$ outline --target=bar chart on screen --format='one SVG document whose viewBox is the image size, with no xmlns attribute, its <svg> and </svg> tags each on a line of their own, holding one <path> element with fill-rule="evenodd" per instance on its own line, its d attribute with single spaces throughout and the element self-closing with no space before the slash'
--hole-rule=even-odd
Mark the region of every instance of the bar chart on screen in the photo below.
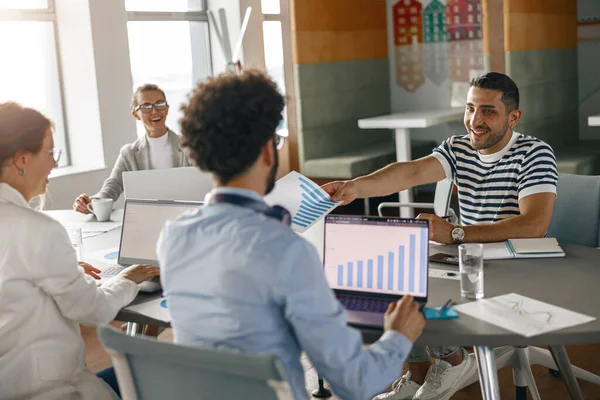
<svg viewBox="0 0 600 400">
<path fill-rule="evenodd" d="M 325 261 L 325 273 L 331 288 L 394 294 L 426 295 L 427 287 L 427 257 L 428 235 L 427 230 L 421 227 L 378 225 L 353 225 L 335 224 L 326 226 Z"/>
</svg>

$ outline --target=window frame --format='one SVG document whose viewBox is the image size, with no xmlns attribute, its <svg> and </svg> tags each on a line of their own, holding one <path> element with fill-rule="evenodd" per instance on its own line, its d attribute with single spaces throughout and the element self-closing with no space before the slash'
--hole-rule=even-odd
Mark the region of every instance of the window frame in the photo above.
<svg viewBox="0 0 600 400">
<path fill-rule="evenodd" d="M 198 11 L 126 11 L 127 15 L 127 22 L 136 21 L 164 22 L 175 21 L 202 22 L 206 23 L 208 27 L 207 32 L 207 46 L 209 59 L 207 64 L 208 66 L 208 75 L 212 76 L 214 72 L 212 64 L 212 42 L 210 30 L 210 24 L 208 14 L 208 7 L 207 0 L 201 0 L 202 10 Z M 191 52 L 195 51 L 192 47 Z"/>
<path fill-rule="evenodd" d="M 67 119 L 65 99 L 65 94 L 62 64 L 60 54 L 60 45 L 58 28 L 55 4 L 55 0 L 47 0 L 48 4 L 48 8 L 32 9 L 20 9 L 0 10 L 0 22 L 28 21 L 29 22 L 51 22 L 54 36 L 54 44 L 56 53 L 58 89 L 60 112 L 63 123 L 62 124 L 63 130 L 59 133 L 64 144 L 63 150 L 62 148 L 64 164 L 57 168 L 62 168 L 71 166 L 71 155 L 69 139 L 69 129 Z"/>
<path fill-rule="evenodd" d="M 213 76 L 212 50 L 212 42 L 207 0 L 201 0 L 202 11 L 130 11 L 126 10 L 127 18 L 127 23 L 132 22 L 186 22 L 191 23 L 193 22 L 206 23 L 206 44 L 207 54 L 201 56 L 208 57 L 207 64 L 207 76 Z M 192 53 L 192 60 L 194 57 L 194 53 L 199 51 L 197 47 L 192 45 L 190 49 Z M 190 37 L 193 45 L 194 38 Z M 133 70 L 132 72 L 132 77 L 133 79 Z M 138 129 L 138 135 L 140 134 Z"/>
</svg>

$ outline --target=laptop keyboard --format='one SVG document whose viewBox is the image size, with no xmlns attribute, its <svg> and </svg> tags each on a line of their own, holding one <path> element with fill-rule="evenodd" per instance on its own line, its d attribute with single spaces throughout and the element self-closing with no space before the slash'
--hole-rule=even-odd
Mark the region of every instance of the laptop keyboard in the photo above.
<svg viewBox="0 0 600 400">
<path fill-rule="evenodd" d="M 391 301 L 390 300 L 372 297 L 356 296 L 343 295 L 338 297 L 339 300 L 346 309 L 356 311 L 362 311 L 380 313 L 384 313 Z"/>
<path fill-rule="evenodd" d="M 124 267 L 119 265 L 115 265 L 117 266 L 112 266 L 102 270 L 100 274 L 99 275 L 103 278 L 109 278 L 118 275 L 122 270 L 123 272 Z"/>
</svg>

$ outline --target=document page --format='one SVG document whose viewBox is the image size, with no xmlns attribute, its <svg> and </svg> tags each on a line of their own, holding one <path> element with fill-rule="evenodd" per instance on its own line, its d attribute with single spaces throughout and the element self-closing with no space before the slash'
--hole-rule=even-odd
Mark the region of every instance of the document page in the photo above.
<svg viewBox="0 0 600 400">
<path fill-rule="evenodd" d="M 297 232 L 302 233 L 312 226 L 328 214 L 340 204 L 335 202 L 331 201 L 329 195 L 315 183 L 298 172 L 293 171 L 288 174 L 277 181 L 272 192 L 265 196 L 264 200 L 270 205 L 279 205 L 285 208 L 291 213 L 292 219 L 291 228 Z"/>
<path fill-rule="evenodd" d="M 459 305 L 454 307 L 456 311 L 484 321 L 524 336 L 529 337 L 570 327 L 594 321 L 596 318 L 578 313 L 514 293 L 488 298 Z"/>
<path fill-rule="evenodd" d="M 161 297 L 147 302 L 127 307 L 127 310 L 133 311 L 138 313 L 160 321 L 169 322 L 171 321 L 171 317 L 167 307 L 167 302 L 165 298 Z"/>
</svg>

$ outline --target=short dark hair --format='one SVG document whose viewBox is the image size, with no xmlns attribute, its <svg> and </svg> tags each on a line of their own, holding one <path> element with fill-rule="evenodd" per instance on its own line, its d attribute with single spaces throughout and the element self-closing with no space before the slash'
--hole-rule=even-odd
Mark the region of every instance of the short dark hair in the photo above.
<svg viewBox="0 0 600 400">
<path fill-rule="evenodd" d="M 165 99 L 166 101 L 166 96 L 164 91 L 157 85 L 152 83 L 145 83 L 144 85 L 138 86 L 132 95 L 130 106 L 131 106 L 132 112 L 139 104 L 138 105 L 138 100 L 137 98 L 140 93 L 150 91 L 156 91 L 160 92 Z"/>
<path fill-rule="evenodd" d="M 182 143 L 187 149 L 191 158 L 200 169 L 213 173 L 222 184 L 226 183 L 247 171 L 256 161 L 264 145 L 270 140 L 274 140 L 276 129 L 282 118 L 282 112 L 286 101 L 279 92 L 275 83 L 264 74 L 256 70 L 247 70 L 240 74 L 228 73 L 209 78 L 195 87 L 190 96 L 188 104 L 182 107 L 183 115 L 180 121 L 183 139 Z"/>
<path fill-rule="evenodd" d="M 473 78 L 470 82 L 470 87 L 475 87 L 483 89 L 498 90 L 502 92 L 502 101 L 506 108 L 507 113 L 508 112 L 515 110 L 519 108 L 519 93 L 518 88 L 514 81 L 511 78 L 504 74 L 495 72 L 488 72 L 476 78 Z"/>
</svg>

